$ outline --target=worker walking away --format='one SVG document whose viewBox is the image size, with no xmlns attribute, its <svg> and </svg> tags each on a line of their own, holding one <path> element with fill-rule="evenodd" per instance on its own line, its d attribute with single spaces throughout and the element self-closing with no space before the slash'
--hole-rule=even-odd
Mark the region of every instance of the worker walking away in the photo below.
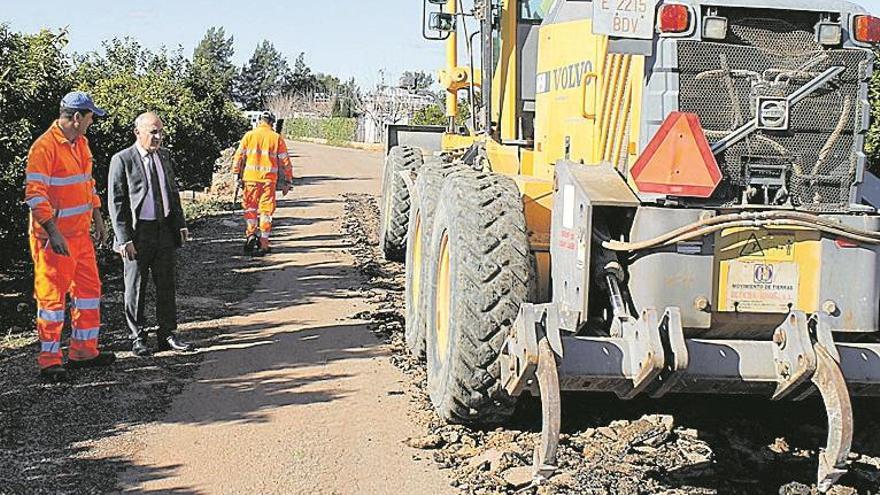
<svg viewBox="0 0 880 495">
<path fill-rule="evenodd" d="M 292 169 L 287 147 L 283 137 L 271 128 L 276 118 L 271 112 L 265 111 L 261 115 L 259 124 L 256 128 L 246 133 L 234 156 L 233 171 L 238 177 L 239 185 L 243 191 L 242 203 L 246 225 L 245 252 L 256 255 L 262 255 L 270 252 L 270 239 L 273 217 L 276 207 L 276 186 L 281 185 L 282 195 L 286 196 L 290 189 L 292 181 Z"/>
<path fill-rule="evenodd" d="M 93 241 L 102 244 L 108 240 L 100 209 L 101 205 L 92 175 L 92 155 L 85 134 L 95 116 L 102 117 L 107 113 L 96 106 L 88 94 L 80 92 L 71 92 L 62 99 L 59 118 L 33 144 L 27 157 L 25 201 L 30 208 L 29 240 L 34 267 L 34 295 L 37 305 L 36 325 L 40 343 L 38 362 L 41 376 L 51 382 L 67 379 L 67 371 L 62 362 L 61 335 L 65 320 L 65 311 L 68 294 L 72 299 L 71 319 L 72 323 L 68 369 L 111 365 L 115 360 L 115 354 L 98 350 L 100 319 L 101 286 Z"/>
</svg>

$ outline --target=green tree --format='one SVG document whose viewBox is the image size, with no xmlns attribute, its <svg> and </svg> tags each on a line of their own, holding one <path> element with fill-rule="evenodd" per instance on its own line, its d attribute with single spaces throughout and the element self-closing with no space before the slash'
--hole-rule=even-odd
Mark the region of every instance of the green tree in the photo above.
<svg viewBox="0 0 880 495">
<path fill-rule="evenodd" d="M 286 60 L 276 48 L 268 41 L 264 40 L 256 48 L 248 63 L 242 68 L 236 83 L 235 95 L 238 102 L 248 110 L 261 110 L 265 108 L 267 100 L 271 97 L 280 94 L 283 88 L 284 82 L 290 70 Z"/>
<path fill-rule="evenodd" d="M 47 129 L 58 116 L 59 103 L 64 94 L 75 88 L 90 92 L 98 105 L 108 109 L 108 117 L 97 119 L 88 134 L 94 156 L 94 173 L 100 194 L 104 194 L 110 156 L 133 143 L 133 120 L 139 113 L 150 110 L 158 112 L 164 121 L 168 135 L 165 144 L 174 151 L 179 179 L 186 185 L 206 185 L 210 179 L 215 159 L 222 149 L 237 141 L 249 125 L 220 84 L 193 85 L 198 73 L 224 75 L 223 60 L 229 61 L 231 45 L 220 30 L 210 31 L 206 37 L 220 47 L 196 51 L 193 64 L 183 56 L 180 50 L 146 50 L 136 41 L 126 38 L 106 41 L 101 50 L 71 57 L 62 53 L 67 44 L 67 32 L 42 31 L 36 34 L 22 34 L 11 31 L 7 25 L 0 24 L 0 164 L 0 221 L 0 267 L 27 258 L 27 209 L 23 202 L 24 179 L 27 153 L 34 140 Z M 215 67 L 209 67 L 210 53 L 214 53 Z"/>
<path fill-rule="evenodd" d="M 415 112 L 412 120 L 412 124 L 417 125 L 445 125 L 446 120 L 445 115 L 445 109 L 439 105 L 435 104 L 418 110 Z"/>
<path fill-rule="evenodd" d="M 350 78 L 349 80 L 336 86 L 336 89 L 330 92 L 334 97 L 332 112 L 332 117 L 350 118 L 357 116 L 357 101 L 360 94 L 360 90 L 354 78 Z"/>
<path fill-rule="evenodd" d="M 26 241 L 28 212 L 23 202 L 27 153 L 33 141 L 48 128 L 58 116 L 58 106 L 62 96 L 72 88 L 69 59 L 62 53 L 68 41 L 66 31 L 54 32 L 44 30 L 32 35 L 12 32 L 6 24 L 0 24 L 0 162 L 3 166 L 0 170 L 0 240 L 0 266 L 6 266 L 27 257 L 28 250 Z"/>
<path fill-rule="evenodd" d="M 240 117 L 240 113 L 232 102 L 232 97 L 237 70 L 232 61 L 234 53 L 232 36 L 227 37 L 223 28 L 210 27 L 194 51 L 193 58 L 186 80 L 195 97 L 204 104 L 206 115 L 205 125 L 209 132 L 205 137 L 213 140 L 212 148 L 224 149 L 239 140 L 247 128 L 246 122 Z"/>
<path fill-rule="evenodd" d="M 399 86 L 407 89 L 413 92 L 418 92 L 420 93 L 428 91 L 435 82 L 433 77 L 428 73 L 421 71 L 405 71 L 401 76 L 399 82 Z"/>
<path fill-rule="evenodd" d="M 316 76 L 318 87 L 318 92 L 330 94 L 336 94 L 343 84 L 338 77 L 328 74 L 318 73 Z"/>
<path fill-rule="evenodd" d="M 301 52 L 295 61 L 293 69 L 285 78 L 282 89 L 283 93 L 288 94 L 305 95 L 320 92 L 322 88 L 318 77 L 313 73 L 305 61 L 305 54 Z"/>
<path fill-rule="evenodd" d="M 232 61 L 234 53 L 233 44 L 234 40 L 232 36 L 226 37 L 224 28 L 210 27 L 194 50 L 189 80 L 189 84 L 197 98 L 226 99 L 231 97 L 237 71 Z"/>
<path fill-rule="evenodd" d="M 133 141 L 133 122 L 136 116 L 145 111 L 155 111 L 162 117 L 167 135 L 164 145 L 173 151 L 178 167 L 177 176 L 185 186 L 205 185 L 210 181 L 214 163 L 222 148 L 231 144 L 229 136 L 243 131 L 246 125 L 243 117 L 228 98 L 211 101 L 196 96 L 192 88 L 187 84 L 191 77 L 187 70 L 187 61 L 178 50 L 169 54 L 163 49 L 155 53 L 143 48 L 131 39 L 115 39 L 104 43 L 104 53 L 92 52 L 79 58 L 75 72 L 78 88 L 91 93 L 96 102 L 108 109 L 108 116 L 97 120 L 90 131 L 90 140 L 95 158 L 95 176 L 101 192 L 106 186 L 107 167 L 113 154 L 131 145 Z"/>
<path fill-rule="evenodd" d="M 446 125 L 447 120 L 445 116 L 445 100 L 441 100 L 438 96 L 436 103 L 424 108 L 415 111 L 411 122 L 415 125 Z M 470 126 L 471 109 L 468 97 L 461 97 L 459 101 L 457 122 L 461 125 Z M 480 94 L 476 92 L 475 97 L 478 108 L 480 104 Z"/>
</svg>

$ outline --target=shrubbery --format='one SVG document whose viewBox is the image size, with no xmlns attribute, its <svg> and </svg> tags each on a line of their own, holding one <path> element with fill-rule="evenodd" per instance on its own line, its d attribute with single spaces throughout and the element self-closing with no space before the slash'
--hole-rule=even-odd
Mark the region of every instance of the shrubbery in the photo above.
<svg viewBox="0 0 880 495">
<path fill-rule="evenodd" d="M 357 120 L 353 118 L 334 118 L 294 118 L 286 120 L 284 126 L 284 135 L 290 139 L 307 138 L 325 139 L 332 144 L 340 144 L 355 140 L 357 128 Z"/>
<path fill-rule="evenodd" d="M 110 156 L 134 143 L 133 121 L 140 112 L 154 110 L 162 117 L 167 133 L 165 145 L 171 149 L 178 164 L 177 177 L 185 187 L 209 185 L 215 160 L 223 149 L 233 144 L 250 126 L 227 94 L 204 94 L 204 87 L 199 88 L 199 97 L 194 92 L 193 64 L 179 52 L 151 52 L 130 39 L 106 41 L 102 51 L 70 58 L 62 52 L 67 43 L 66 34 L 46 31 L 33 35 L 10 32 L 8 26 L 0 25 L 0 161 L 3 165 L 0 175 L 0 257 L 0 265 L 27 258 L 27 209 L 23 204 L 24 174 L 27 152 L 32 142 L 57 118 L 59 101 L 66 92 L 75 89 L 90 92 L 97 104 L 109 112 L 107 117 L 95 121 L 88 134 L 94 157 L 94 174 L 100 194 L 105 197 Z"/>
<path fill-rule="evenodd" d="M 866 152 L 868 156 L 868 169 L 874 173 L 880 175 L 880 69 L 873 76 L 869 89 L 869 99 L 871 102 L 871 109 L 872 125 L 866 137 Z M 880 56 L 880 52 L 875 51 L 875 56 Z"/>
<path fill-rule="evenodd" d="M 112 154 L 134 143 L 133 122 L 137 115 L 146 110 L 154 110 L 162 117 L 166 134 L 164 145 L 171 149 L 178 166 L 176 172 L 179 180 L 186 187 L 209 185 L 215 161 L 221 150 L 229 146 L 247 130 L 248 123 L 230 100 L 215 102 L 214 106 L 209 105 L 210 100 L 197 99 L 188 83 L 189 62 L 179 53 L 153 53 L 141 47 L 134 41 L 126 39 L 105 43 L 105 54 L 92 53 L 79 58 L 74 75 L 76 80 L 83 82 L 77 87 L 90 93 L 98 105 L 108 110 L 109 116 L 96 121 L 89 134 L 96 165 L 95 175 L 101 193 L 106 185 L 107 168 Z M 215 135 L 218 122 L 224 126 L 224 136 Z"/>
<path fill-rule="evenodd" d="M 0 245 L 0 265 L 27 257 L 28 250 L 26 242 L 28 211 L 23 202 L 26 157 L 31 143 L 57 118 L 59 101 L 72 86 L 69 59 L 61 52 L 67 41 L 65 32 L 53 33 L 45 31 L 32 35 L 11 32 L 6 25 L 0 25 L 0 165 Z"/>
</svg>

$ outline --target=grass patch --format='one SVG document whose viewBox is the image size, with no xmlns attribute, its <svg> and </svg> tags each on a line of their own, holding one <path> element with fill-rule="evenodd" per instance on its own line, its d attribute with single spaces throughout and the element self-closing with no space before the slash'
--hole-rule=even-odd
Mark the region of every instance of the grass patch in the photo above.
<svg viewBox="0 0 880 495">
<path fill-rule="evenodd" d="M 5 334 L 0 339 L 0 350 L 15 350 L 24 348 L 37 342 L 36 332 L 30 331 L 24 333 L 18 332 L 13 332 L 12 329 L 8 329 Z"/>
</svg>

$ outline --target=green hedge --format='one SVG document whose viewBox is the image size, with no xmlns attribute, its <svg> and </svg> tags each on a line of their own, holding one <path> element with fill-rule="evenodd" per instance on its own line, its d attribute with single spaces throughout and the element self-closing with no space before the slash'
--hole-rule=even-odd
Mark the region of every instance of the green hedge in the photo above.
<svg viewBox="0 0 880 495">
<path fill-rule="evenodd" d="M 44 132 L 58 115 L 58 105 L 62 96 L 72 88 L 69 59 L 62 53 L 67 41 L 65 32 L 53 33 L 45 30 L 35 34 L 23 34 L 11 31 L 7 25 L 0 24 L 0 241 L 0 268 L 27 258 L 29 252 L 26 240 L 27 232 L 28 210 L 23 202 L 24 194 L 26 159 L 30 146 L 36 138 Z"/>
<path fill-rule="evenodd" d="M 355 140 L 357 128 L 357 120 L 353 118 L 293 118 L 285 120 L 284 127 L 284 135 L 290 139 L 305 138 L 325 139 L 332 144 L 341 144 Z"/>
</svg>

